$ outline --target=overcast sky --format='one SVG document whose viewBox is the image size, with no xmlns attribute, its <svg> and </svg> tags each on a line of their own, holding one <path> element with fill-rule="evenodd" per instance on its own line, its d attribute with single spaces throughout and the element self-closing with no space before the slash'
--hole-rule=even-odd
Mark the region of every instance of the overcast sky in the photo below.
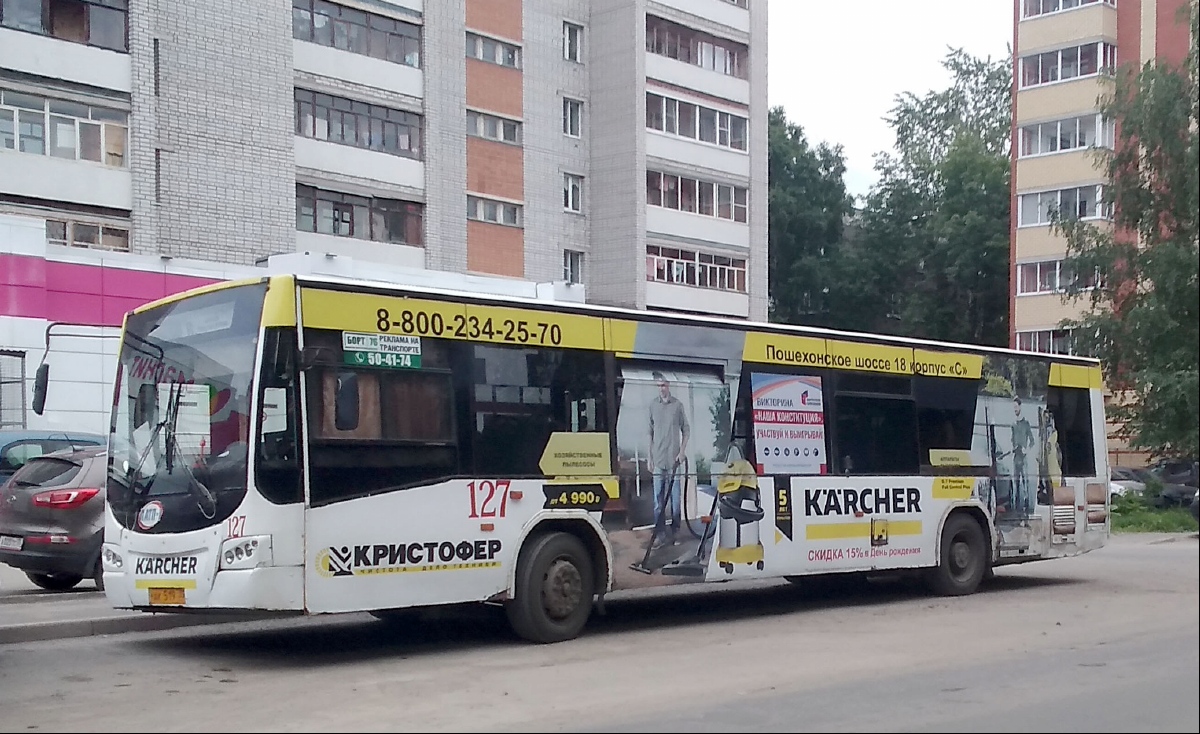
<svg viewBox="0 0 1200 734">
<path fill-rule="evenodd" d="M 783 106 L 789 120 L 802 126 L 810 143 L 842 144 L 847 165 L 846 183 L 849 193 L 862 197 L 876 181 L 872 155 L 892 149 L 894 138 L 884 119 L 899 93 L 908 91 L 918 95 L 947 87 L 950 78 L 941 63 L 950 47 L 962 48 L 976 57 L 997 59 L 1007 55 L 1013 32 L 1013 0 L 771 0 L 768 7 L 768 100 L 770 106 Z"/>
</svg>

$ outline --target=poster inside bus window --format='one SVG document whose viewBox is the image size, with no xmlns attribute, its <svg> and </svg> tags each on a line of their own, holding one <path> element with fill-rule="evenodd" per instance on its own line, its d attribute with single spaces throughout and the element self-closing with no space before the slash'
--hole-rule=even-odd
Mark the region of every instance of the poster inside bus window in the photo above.
<svg viewBox="0 0 1200 734">
<path fill-rule="evenodd" d="M 825 422 L 821 377 L 752 373 L 752 381 L 755 442 L 761 474 L 824 474 L 828 472 L 825 437 Z"/>
</svg>

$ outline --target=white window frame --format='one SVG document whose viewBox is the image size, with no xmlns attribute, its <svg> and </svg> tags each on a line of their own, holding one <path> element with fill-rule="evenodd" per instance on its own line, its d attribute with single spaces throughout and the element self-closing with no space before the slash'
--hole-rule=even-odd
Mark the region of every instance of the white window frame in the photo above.
<svg viewBox="0 0 1200 734">
<path fill-rule="evenodd" d="M 563 96 L 563 134 L 569 137 L 576 138 L 582 138 L 583 115 L 584 101 L 573 98 Z"/>
<path fill-rule="evenodd" d="M 467 218 L 470 220 L 515 227 L 523 227 L 523 205 L 468 194 L 467 201 Z"/>
<path fill-rule="evenodd" d="M 522 144 L 522 125 L 520 121 L 467 109 L 467 135 L 518 146 Z"/>
<path fill-rule="evenodd" d="M 1020 158 L 1030 158 L 1095 148 L 1113 148 L 1115 139 L 1115 122 L 1097 113 L 1064 119 L 1026 125 L 1020 128 L 1018 139 L 1018 154 Z M 1092 120 L 1093 141 L 1086 145 L 1079 144 L 1080 137 L 1079 132 L 1081 124 L 1088 119 Z M 1070 147 L 1062 147 L 1064 132 L 1069 132 L 1070 127 L 1074 128 L 1073 140 L 1076 142 Z M 1042 143 L 1047 140 L 1054 141 L 1054 150 L 1042 149 Z"/>
<path fill-rule="evenodd" d="M 1067 355 L 1074 354 L 1070 347 L 1073 329 L 1041 329 L 1039 330 L 1025 330 L 1016 332 L 1016 348 L 1023 351 L 1050 354 L 1063 354 Z M 1063 349 L 1056 348 L 1058 343 L 1064 345 Z"/>
<path fill-rule="evenodd" d="M 466 55 L 470 58 L 514 69 L 522 69 L 522 48 L 517 45 L 491 37 L 468 31 L 466 35 Z"/>
<path fill-rule="evenodd" d="M 583 45 L 584 41 L 584 25 L 567 21 L 563 21 L 563 55 L 565 60 L 582 64 L 584 59 Z"/>
<path fill-rule="evenodd" d="M 1112 44 L 1102 41 L 1095 41 L 1065 48 L 1052 50 L 1021 57 L 1019 68 L 1019 89 L 1026 89 L 1112 73 L 1116 58 L 1116 47 Z M 1096 46 L 1096 71 L 1084 74 L 1080 72 L 1083 49 L 1091 46 Z M 1026 84 L 1026 70 L 1031 65 L 1036 65 L 1037 81 Z M 1052 78 L 1043 79 L 1043 61 L 1054 64 Z M 1063 76 L 1064 63 L 1075 70 L 1070 76 Z"/>
<path fill-rule="evenodd" d="M 569 249 L 563 249 L 563 280 L 570 284 L 581 284 L 583 281 L 583 272 L 585 256 L 583 252 Z"/>
<path fill-rule="evenodd" d="M 584 181 L 584 176 L 571 173 L 563 173 L 563 196 L 564 210 L 573 213 L 582 213 L 583 209 Z"/>
<path fill-rule="evenodd" d="M 1099 220 L 1107 220 L 1111 218 L 1109 205 L 1104 200 L 1104 185 L 1096 184 L 1047 191 L 1019 193 L 1017 198 L 1018 210 L 1017 228 L 1044 226 L 1050 225 L 1049 211 L 1061 207 L 1063 192 L 1073 192 L 1076 203 L 1075 216 L 1082 221 Z M 1090 190 L 1095 203 L 1094 214 L 1078 217 L 1079 191 Z M 1034 207 L 1033 220 L 1027 219 L 1031 206 Z"/>
<path fill-rule="evenodd" d="M 1022 20 L 1026 19 L 1067 12 L 1095 4 L 1104 4 L 1115 8 L 1115 0 L 1023 0 L 1021 6 Z M 1030 12 L 1036 7 L 1036 11 Z"/>
</svg>

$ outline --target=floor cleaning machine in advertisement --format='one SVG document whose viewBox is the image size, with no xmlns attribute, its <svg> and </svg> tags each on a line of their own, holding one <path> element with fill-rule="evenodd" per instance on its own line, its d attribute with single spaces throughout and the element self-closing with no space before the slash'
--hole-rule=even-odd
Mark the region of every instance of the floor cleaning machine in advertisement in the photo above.
<svg viewBox="0 0 1200 734">
<path fill-rule="evenodd" d="M 728 469 L 719 476 L 717 485 L 718 539 L 716 559 L 721 568 L 728 574 L 733 574 L 735 566 L 744 564 L 762 570 L 764 566 L 764 548 L 760 539 L 760 523 L 764 516 L 757 476 L 753 464 L 740 457 L 726 465 Z"/>
</svg>

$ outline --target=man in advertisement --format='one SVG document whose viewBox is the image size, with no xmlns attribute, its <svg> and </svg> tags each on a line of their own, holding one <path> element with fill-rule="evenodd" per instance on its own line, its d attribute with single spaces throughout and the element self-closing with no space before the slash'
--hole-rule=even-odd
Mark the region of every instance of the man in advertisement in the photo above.
<svg viewBox="0 0 1200 734">
<path fill-rule="evenodd" d="M 690 432 L 689 424 L 682 403 L 671 394 L 669 382 L 661 372 L 655 371 L 652 376 L 660 394 L 651 401 L 649 412 L 650 459 L 653 478 L 656 524 L 667 517 L 664 513 L 669 510 L 669 529 L 660 541 L 663 545 L 677 543 L 676 535 L 682 523 L 681 502 L 682 467 Z"/>
</svg>

